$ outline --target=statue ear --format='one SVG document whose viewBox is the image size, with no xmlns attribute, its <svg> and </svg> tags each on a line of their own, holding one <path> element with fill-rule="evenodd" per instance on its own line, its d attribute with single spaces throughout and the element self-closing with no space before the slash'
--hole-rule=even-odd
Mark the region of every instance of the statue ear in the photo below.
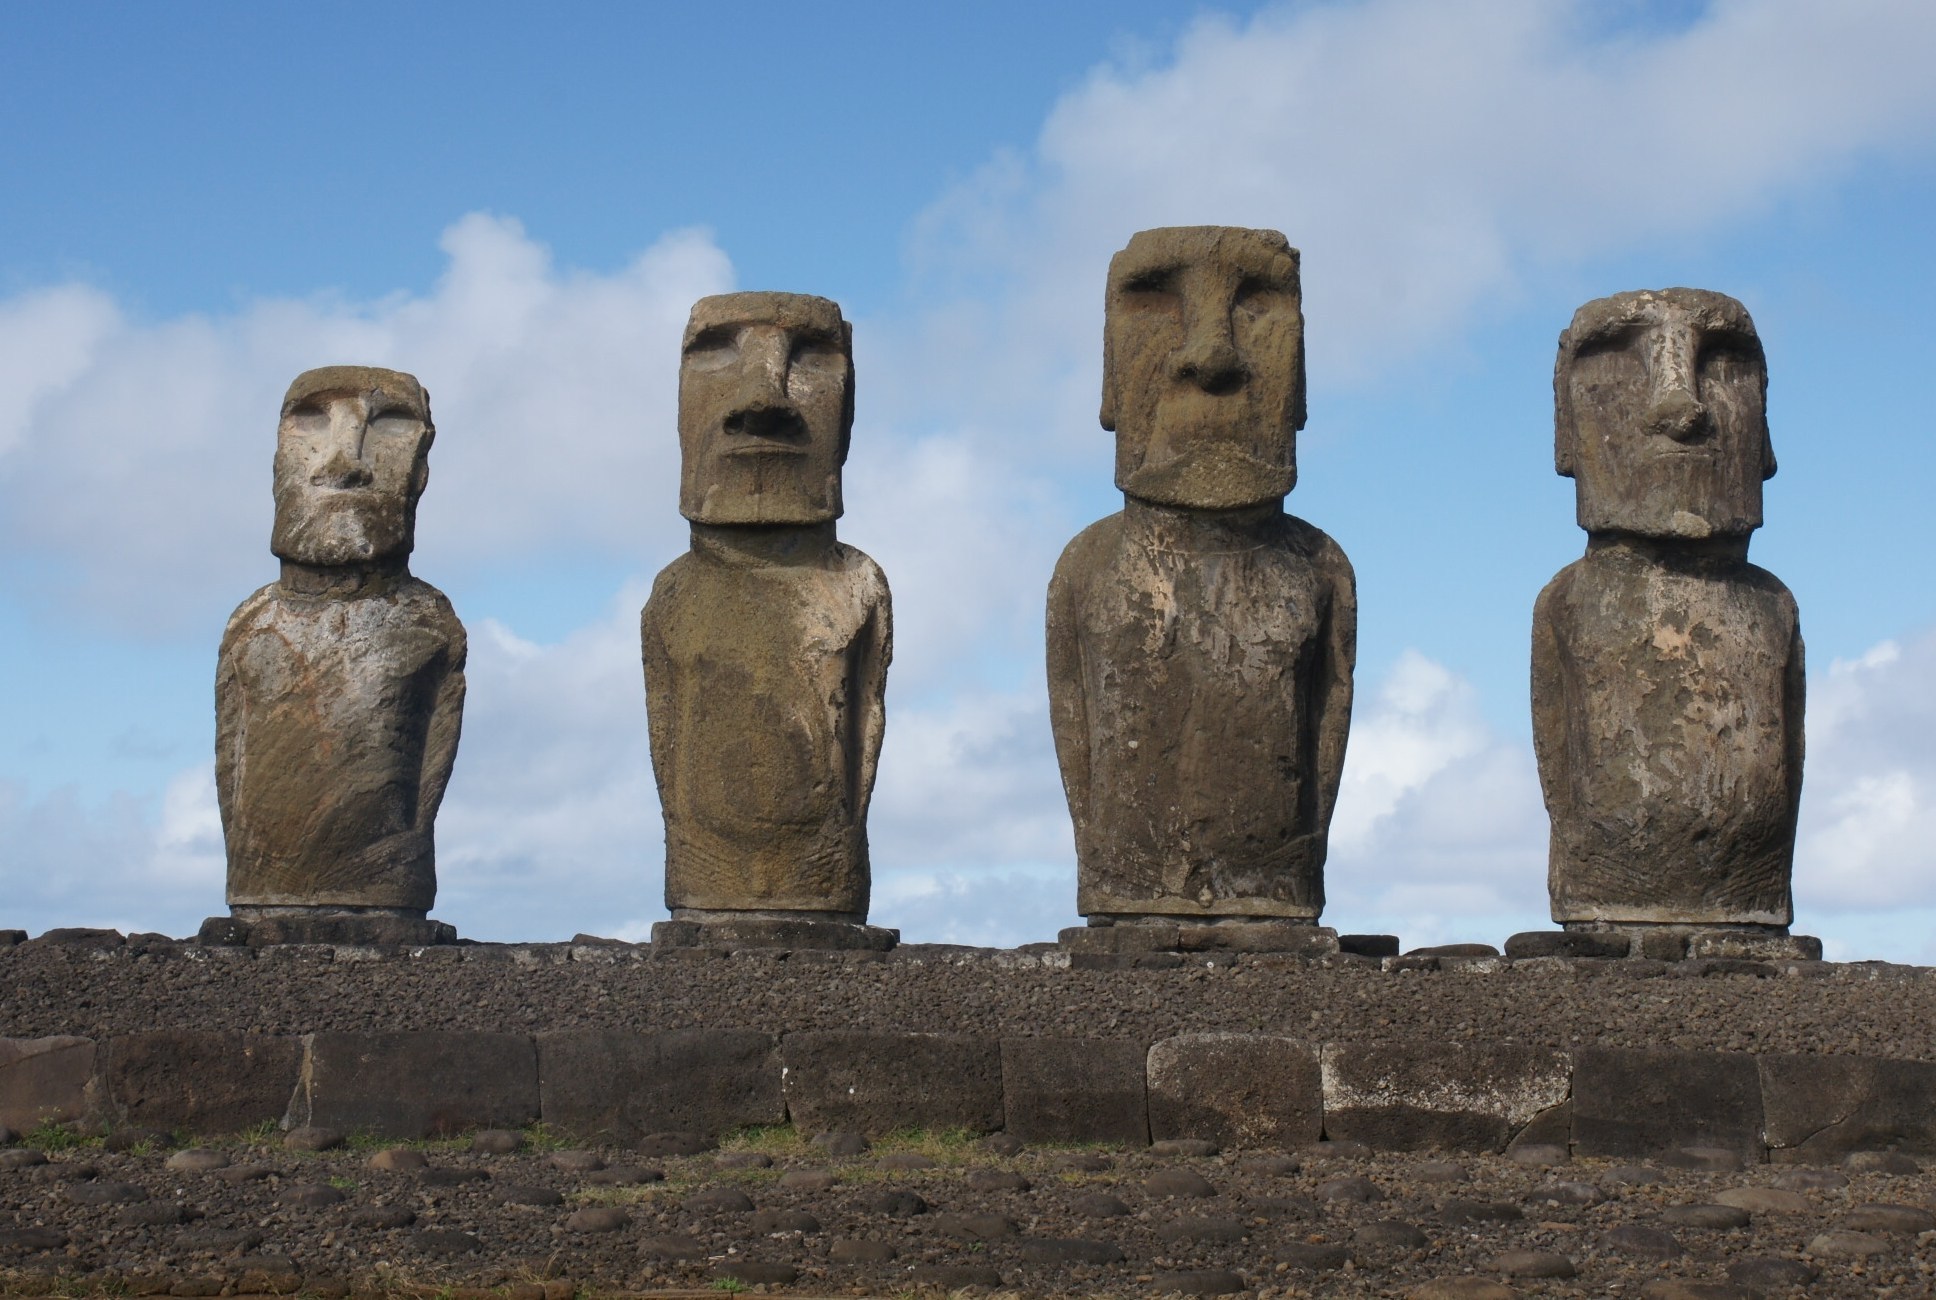
<svg viewBox="0 0 1936 1300">
<path fill-rule="evenodd" d="M 1776 473 L 1778 468 L 1770 434 L 1766 411 L 1767 377 L 1764 363 L 1761 386 L 1761 410 L 1762 456 L 1763 468 L 1762 477 L 1764 481 L 1773 477 Z"/>
<path fill-rule="evenodd" d="M 1555 470 L 1558 475 L 1571 478 L 1575 474 L 1574 451 L 1575 431 L 1566 374 L 1570 351 L 1570 331 L 1562 331 L 1559 336 L 1553 380 L 1555 410 L 1554 441 Z"/>
<path fill-rule="evenodd" d="M 1105 327 L 1102 374 L 1102 390 L 1099 417 L 1101 426 L 1105 431 L 1115 432 L 1117 425 L 1118 399 L 1113 341 L 1105 319 Z"/>
</svg>

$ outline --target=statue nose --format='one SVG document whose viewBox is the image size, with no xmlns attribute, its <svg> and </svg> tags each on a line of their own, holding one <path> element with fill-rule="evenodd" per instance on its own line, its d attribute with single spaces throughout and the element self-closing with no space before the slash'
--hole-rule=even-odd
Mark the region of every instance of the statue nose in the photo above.
<svg viewBox="0 0 1936 1300">
<path fill-rule="evenodd" d="M 1177 375 L 1207 393 L 1218 395 L 1229 393 L 1241 388 L 1248 376 L 1240 355 L 1228 339 L 1219 336 L 1196 339 L 1184 352 L 1179 360 Z"/>
<path fill-rule="evenodd" d="M 1648 412 L 1647 421 L 1650 432 L 1685 443 L 1706 433 L 1711 423 L 1708 409 L 1684 388 L 1676 388 L 1657 399 Z"/>
<path fill-rule="evenodd" d="M 350 488 L 368 486 L 373 480 L 373 473 L 368 463 L 353 455 L 348 447 L 338 444 L 311 476 L 312 485 L 336 488 Z"/>
</svg>

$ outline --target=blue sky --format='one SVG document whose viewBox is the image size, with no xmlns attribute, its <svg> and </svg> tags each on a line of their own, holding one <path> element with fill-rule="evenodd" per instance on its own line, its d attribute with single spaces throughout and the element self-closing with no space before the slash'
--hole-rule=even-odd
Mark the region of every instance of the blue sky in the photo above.
<svg viewBox="0 0 1936 1300">
<path fill-rule="evenodd" d="M 1810 757 L 1797 873 L 1798 925 L 1844 955 L 1935 960 L 1936 602 L 1924 503 L 1936 464 L 1918 363 L 1931 351 L 1929 218 L 1936 198 L 1936 13 L 1914 0 L 1684 4 L 1363 0 L 1319 5 L 990 4 L 913 17 L 903 6 L 741 6 L 731 28 L 689 6 L 12 7 L 0 19 L 0 873 L 0 925 L 108 924 L 182 932 L 221 908 L 220 843 L 208 777 L 214 648 L 228 610 L 270 577 L 268 472 L 277 396 L 299 369 L 342 361 L 411 369 L 431 389 L 440 427 L 414 568 L 451 595 L 474 644 L 465 740 L 439 832 L 442 916 L 478 938 L 641 932 L 660 913 L 659 826 L 646 760 L 635 620 L 646 582 L 680 550 L 672 396 L 678 328 L 693 297 L 737 287 L 825 293 L 855 320 L 859 405 L 843 535 L 878 558 L 895 588 L 898 644 L 874 830 L 877 920 L 921 939 L 1024 942 L 1072 921 L 1073 855 L 1047 734 L 1040 652 L 1041 590 L 1063 541 L 1117 504 L 1096 408 L 1106 258 L 1140 226 L 1206 222 L 1278 227 L 1303 251 L 1313 402 L 1291 509 L 1332 532 L 1357 565 L 1362 615 L 1358 706 L 1334 848 L 1328 922 L 1416 940 L 1490 938 L 1544 923 L 1543 822 L 1526 734 L 1526 644 L 1532 597 L 1584 544 L 1550 457 L 1552 342 L 1579 302 L 1623 289 L 1688 283 L 1741 297 L 1767 343 L 1778 474 L 1753 556 L 1796 591 L 1811 659 Z"/>
</svg>

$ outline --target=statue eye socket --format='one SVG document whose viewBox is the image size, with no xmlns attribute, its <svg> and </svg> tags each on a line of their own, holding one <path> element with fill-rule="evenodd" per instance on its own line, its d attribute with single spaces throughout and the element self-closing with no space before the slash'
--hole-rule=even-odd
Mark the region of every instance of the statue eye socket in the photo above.
<svg viewBox="0 0 1936 1300">
<path fill-rule="evenodd" d="M 1258 278 L 1247 277 L 1239 285 L 1233 299 L 1233 309 L 1255 317 L 1281 306 L 1287 296 L 1281 287 Z"/>
<path fill-rule="evenodd" d="M 689 367 L 704 370 L 724 369 L 738 362 L 738 329 L 725 327 L 715 327 L 701 332 L 685 347 L 684 360 Z"/>
<path fill-rule="evenodd" d="M 845 359 L 843 351 L 827 340 L 814 338 L 801 338 L 793 343 L 789 357 L 790 368 L 830 373 L 844 369 Z"/>
<path fill-rule="evenodd" d="M 328 432 L 331 420 L 327 411 L 311 407 L 294 410 L 285 415 L 282 420 L 282 427 L 287 432 L 306 437 L 311 437 Z"/>
<path fill-rule="evenodd" d="M 1631 323 L 1622 322 L 1600 326 L 1574 342 L 1573 357 L 1578 360 L 1627 350 L 1637 335 L 1639 327 Z"/>
<path fill-rule="evenodd" d="M 369 423 L 370 432 L 385 436 L 403 436 L 413 432 L 423 423 L 412 413 L 400 410 L 382 412 L 372 417 Z"/>
<path fill-rule="evenodd" d="M 1157 267 L 1133 273 L 1125 277 L 1118 286 L 1118 295 L 1126 305 L 1137 307 L 1161 305 L 1163 301 L 1173 296 L 1177 290 L 1175 268 Z"/>
<path fill-rule="evenodd" d="M 1760 362 L 1761 354 L 1755 342 L 1747 337 L 1731 333 L 1709 335 L 1703 340 L 1698 362 L 1701 371 L 1735 373 L 1752 368 Z"/>
</svg>

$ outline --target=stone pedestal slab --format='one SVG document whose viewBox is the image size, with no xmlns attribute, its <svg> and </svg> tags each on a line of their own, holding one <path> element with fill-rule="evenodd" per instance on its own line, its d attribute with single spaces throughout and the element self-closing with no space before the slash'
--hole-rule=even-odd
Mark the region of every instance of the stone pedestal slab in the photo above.
<svg viewBox="0 0 1936 1300">
<path fill-rule="evenodd" d="M 1073 953 L 1104 953 L 1120 955 L 1163 952 L 1228 952 L 1285 953 L 1318 957 L 1340 952 L 1339 936 L 1334 929 L 1305 923 L 1269 921 L 1235 921 L 1210 924 L 1154 922 L 1064 928 L 1058 935 L 1059 944 Z"/>
<path fill-rule="evenodd" d="M 450 945 L 458 942 L 457 932 L 450 924 L 425 918 L 318 911 L 315 915 L 261 917 L 210 917 L 199 927 L 198 940 L 203 946 L 260 948 L 296 944 L 318 944 L 361 947 Z"/>
<path fill-rule="evenodd" d="M 673 920 L 654 923 L 651 934 L 653 949 L 724 948 L 889 951 L 899 942 L 899 930 L 849 922 L 808 919 L 753 918 L 698 921 Z"/>
</svg>

